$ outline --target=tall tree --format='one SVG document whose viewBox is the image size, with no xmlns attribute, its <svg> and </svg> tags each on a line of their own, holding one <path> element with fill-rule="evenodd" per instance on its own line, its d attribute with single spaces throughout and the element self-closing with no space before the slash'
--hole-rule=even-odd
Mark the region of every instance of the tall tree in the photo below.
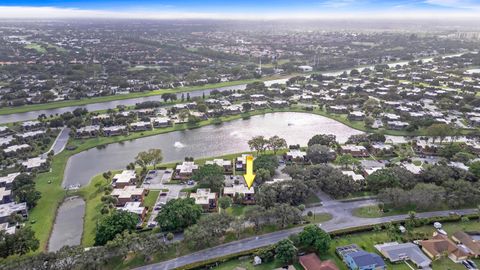
<svg viewBox="0 0 480 270">
<path fill-rule="evenodd" d="M 176 199 L 168 201 L 158 214 L 156 220 L 163 231 L 179 231 L 183 229 L 196 223 L 200 217 L 203 211 L 201 207 L 195 203 L 194 199 L 190 198 L 186 198 L 184 199 Z"/>
<path fill-rule="evenodd" d="M 287 146 L 286 140 L 276 135 L 271 137 L 268 140 L 268 147 L 272 150 L 275 155 L 279 149 L 286 148 Z"/>
</svg>

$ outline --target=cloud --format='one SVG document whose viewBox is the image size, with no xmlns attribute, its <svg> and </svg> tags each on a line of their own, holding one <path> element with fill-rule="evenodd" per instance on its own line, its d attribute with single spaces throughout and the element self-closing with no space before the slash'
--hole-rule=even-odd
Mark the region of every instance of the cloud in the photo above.
<svg viewBox="0 0 480 270">
<path fill-rule="evenodd" d="M 329 19 L 385 19 L 389 20 L 396 19 L 447 19 L 480 20 L 477 12 L 468 10 L 426 11 L 421 11 L 414 9 L 406 9 L 401 12 L 397 10 L 355 11 L 319 11 L 285 12 L 253 12 L 249 13 L 233 12 L 182 12 L 171 10 L 164 11 L 148 10 L 113 11 L 80 9 L 72 8 L 42 7 L 12 6 L 0 6 L 0 19 L 7 19 L 24 18 L 33 19 L 85 18 L 122 19 L 208 19 L 231 20 L 279 20 L 283 19 L 304 20 Z M 439 0 L 427 0 L 430 1 L 441 1 Z"/>
<path fill-rule="evenodd" d="M 461 9 L 472 10 L 480 10 L 480 4 L 467 0 L 426 0 L 424 3 L 435 6 L 439 6 L 444 7 Z"/>
<path fill-rule="evenodd" d="M 321 6 L 328 8 L 343 8 L 349 6 L 350 6 L 356 2 L 356 0 L 329 0 L 322 3 Z"/>
</svg>

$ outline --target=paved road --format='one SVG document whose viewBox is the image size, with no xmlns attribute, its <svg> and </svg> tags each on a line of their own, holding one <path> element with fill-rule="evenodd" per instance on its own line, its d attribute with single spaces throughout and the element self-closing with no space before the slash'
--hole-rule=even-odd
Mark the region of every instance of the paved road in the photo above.
<svg viewBox="0 0 480 270">
<path fill-rule="evenodd" d="M 256 237 L 252 237 L 224 244 L 166 261 L 137 268 L 139 270 L 167 270 L 172 269 L 193 263 L 244 251 L 273 244 L 281 240 L 286 238 L 290 235 L 301 231 L 303 227 L 298 227 L 289 229 L 263 235 Z M 408 214 L 377 218 L 361 218 L 352 216 L 351 211 L 355 208 L 375 203 L 375 200 L 366 200 L 342 203 L 331 199 L 323 193 L 319 195 L 327 200 L 323 202 L 325 206 L 308 209 L 317 213 L 334 213 L 333 219 L 319 225 L 326 231 L 329 232 L 366 225 L 373 225 L 391 221 L 398 221 L 408 218 Z M 437 212 L 418 213 L 416 217 L 424 218 L 440 216 L 448 216 L 451 211 L 435 211 Z M 462 215 L 476 213 L 477 209 L 456 210 L 457 213 Z"/>
<path fill-rule="evenodd" d="M 54 143 L 48 152 L 53 151 L 54 155 L 56 155 L 64 150 L 65 147 L 69 140 L 70 128 L 64 127 L 59 134 L 56 139 Z"/>
</svg>

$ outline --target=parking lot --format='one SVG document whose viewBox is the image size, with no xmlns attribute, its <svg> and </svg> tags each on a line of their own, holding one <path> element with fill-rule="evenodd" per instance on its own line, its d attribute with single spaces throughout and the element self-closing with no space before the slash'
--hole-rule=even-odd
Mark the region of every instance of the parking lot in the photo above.
<svg viewBox="0 0 480 270">
<path fill-rule="evenodd" d="M 173 171 L 172 169 L 167 169 L 165 170 L 152 170 L 148 172 L 142 184 L 142 187 L 147 189 L 154 190 L 161 190 L 157 199 L 153 210 L 148 221 L 148 225 L 152 226 L 156 225 L 155 219 L 158 213 L 162 206 L 166 204 L 170 200 L 179 198 L 181 195 L 181 190 L 189 186 L 188 185 L 182 184 L 168 184 L 172 177 Z"/>
</svg>

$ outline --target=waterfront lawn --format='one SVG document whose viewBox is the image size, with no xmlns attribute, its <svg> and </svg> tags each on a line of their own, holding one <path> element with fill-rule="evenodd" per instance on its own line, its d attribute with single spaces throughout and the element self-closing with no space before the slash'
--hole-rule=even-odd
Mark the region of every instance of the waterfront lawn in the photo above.
<svg viewBox="0 0 480 270">
<path fill-rule="evenodd" d="M 237 217 L 240 216 L 244 216 L 246 209 L 251 206 L 239 205 L 233 205 L 225 210 L 230 215 Z"/>
<path fill-rule="evenodd" d="M 85 200 L 86 205 L 84 221 L 82 239 L 82 245 L 87 247 L 93 245 L 95 241 L 95 233 L 97 221 L 101 218 L 102 215 L 100 211 L 102 206 L 101 198 L 104 194 L 105 187 L 109 186 L 111 180 L 106 180 L 101 174 L 96 176 L 92 179 L 90 184 L 82 188 L 76 193 L 80 196 Z M 118 172 L 112 172 L 112 176 L 113 175 Z"/>
</svg>

